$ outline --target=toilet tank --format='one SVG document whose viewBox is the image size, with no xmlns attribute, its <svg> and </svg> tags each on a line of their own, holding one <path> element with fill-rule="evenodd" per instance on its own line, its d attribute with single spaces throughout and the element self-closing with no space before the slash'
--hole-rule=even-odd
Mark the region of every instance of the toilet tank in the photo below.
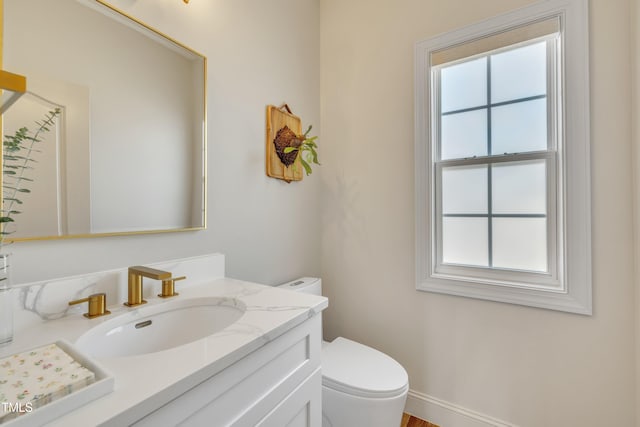
<svg viewBox="0 0 640 427">
<path fill-rule="evenodd" d="M 320 278 L 308 277 L 303 277 L 277 286 L 283 289 L 287 289 L 300 292 L 321 296 L 322 294 L 322 286 Z"/>
</svg>

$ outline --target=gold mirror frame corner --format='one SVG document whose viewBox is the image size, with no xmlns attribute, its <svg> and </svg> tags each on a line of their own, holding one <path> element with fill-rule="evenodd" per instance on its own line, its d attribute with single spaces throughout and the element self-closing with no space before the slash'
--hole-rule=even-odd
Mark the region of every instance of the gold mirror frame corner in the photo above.
<svg viewBox="0 0 640 427">
<path fill-rule="evenodd" d="M 202 189 L 203 205 L 202 226 L 198 226 L 170 229 L 156 229 L 132 231 L 60 235 L 11 238 L 0 235 L 0 245 L 17 242 L 62 240 L 103 237 L 107 237 L 173 233 L 202 231 L 207 229 L 208 195 L 208 162 L 207 95 L 207 56 L 191 48 L 162 32 L 107 2 L 103 0 L 87 0 L 104 7 L 131 22 L 139 25 L 178 47 L 188 51 L 202 60 L 203 84 L 202 92 L 203 108 L 203 131 L 202 144 L 203 166 L 203 182 Z M 4 0 L 0 0 L 0 70 L 3 70 L 4 20 Z M 3 174 L 0 173 L 0 206 L 4 207 L 3 182 Z M 0 130 L 3 130 L 3 115 L 0 114 Z M 3 166 L 3 149 L 0 153 L 0 166 Z"/>
</svg>

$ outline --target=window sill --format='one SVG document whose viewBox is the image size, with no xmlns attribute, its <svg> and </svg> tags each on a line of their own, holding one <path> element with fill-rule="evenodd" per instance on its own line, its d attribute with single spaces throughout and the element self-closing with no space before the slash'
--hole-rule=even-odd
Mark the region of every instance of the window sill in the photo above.
<svg viewBox="0 0 640 427">
<path fill-rule="evenodd" d="M 532 287 L 501 286 L 501 285 L 446 279 L 434 277 L 421 281 L 417 285 L 417 290 L 486 300 L 520 305 L 587 315 L 592 315 L 591 293 L 586 293 L 577 295 L 568 291 L 554 290 L 547 287 L 543 289 L 536 289 Z"/>
</svg>

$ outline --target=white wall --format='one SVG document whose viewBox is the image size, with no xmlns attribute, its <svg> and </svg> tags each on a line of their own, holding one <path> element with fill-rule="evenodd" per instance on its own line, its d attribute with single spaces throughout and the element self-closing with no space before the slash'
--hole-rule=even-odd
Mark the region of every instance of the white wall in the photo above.
<svg viewBox="0 0 640 427">
<path fill-rule="evenodd" d="M 186 5 L 180 0 L 147 1 L 119 0 L 111 2 L 116 6 L 208 56 L 208 179 L 208 230 L 196 232 L 86 239 L 14 243 L 6 249 L 13 253 L 13 281 L 19 283 L 219 251 L 227 255 L 227 272 L 229 276 L 271 283 L 275 283 L 305 274 L 319 274 L 319 196 L 321 169 L 300 183 L 288 184 L 265 176 L 265 109 L 267 104 L 287 102 L 304 121 L 319 126 L 319 0 L 275 0 L 267 2 L 259 0 L 198 0 Z M 156 205 L 145 206 L 140 209 L 163 209 L 162 199 Z"/>
<path fill-rule="evenodd" d="M 330 340 L 339 334 L 377 347 L 399 360 L 408 370 L 413 391 L 521 426 L 631 426 L 635 424 L 635 357 L 632 207 L 630 52 L 630 0 L 591 1 L 591 53 L 594 316 L 590 317 L 416 291 L 414 287 L 413 43 L 531 2 L 527 0 L 444 1 L 430 0 L 322 0 L 321 5 L 321 30 L 322 138 L 326 143 L 323 154 L 322 274 L 325 291 L 331 302 L 325 317 L 325 334 Z M 443 421 L 426 412 L 422 416 L 436 423 Z"/>
</svg>

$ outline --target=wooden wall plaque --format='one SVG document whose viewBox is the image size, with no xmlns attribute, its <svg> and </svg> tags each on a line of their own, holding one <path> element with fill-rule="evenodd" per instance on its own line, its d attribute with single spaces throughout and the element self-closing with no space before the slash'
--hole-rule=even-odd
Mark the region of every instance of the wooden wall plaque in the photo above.
<svg viewBox="0 0 640 427">
<path fill-rule="evenodd" d="M 266 172 L 267 176 L 284 180 L 288 182 L 295 181 L 299 181 L 303 179 L 302 168 L 297 155 L 295 161 L 287 167 L 279 155 L 276 148 L 275 140 L 279 131 L 288 132 L 285 128 L 286 127 L 296 135 L 302 134 L 301 123 L 301 119 L 293 114 L 285 103 L 282 107 L 278 107 L 271 105 L 267 106 L 266 129 Z"/>
</svg>

